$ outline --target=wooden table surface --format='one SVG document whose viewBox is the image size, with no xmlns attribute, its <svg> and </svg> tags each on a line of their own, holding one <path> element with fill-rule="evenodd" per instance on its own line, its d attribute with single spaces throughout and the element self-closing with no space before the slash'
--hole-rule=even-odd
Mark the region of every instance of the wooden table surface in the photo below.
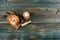
<svg viewBox="0 0 60 40">
<path fill-rule="evenodd" d="M 15 29 L 10 25 L 6 22 L 6 20 L 1 17 L 0 18 L 0 40 L 60 40 L 60 0 L 0 0 L 0 16 L 6 15 L 5 14 L 5 12 L 8 11 L 13 10 L 17 12 L 19 14 L 21 14 L 25 11 L 29 11 L 31 15 L 31 18 L 32 22 L 24 27 L 22 27 L 17 30 Z"/>
</svg>

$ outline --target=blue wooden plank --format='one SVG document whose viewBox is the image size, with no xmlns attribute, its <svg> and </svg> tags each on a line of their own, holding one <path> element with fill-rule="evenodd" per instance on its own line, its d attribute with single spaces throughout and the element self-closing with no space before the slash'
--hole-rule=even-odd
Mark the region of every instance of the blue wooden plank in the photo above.
<svg viewBox="0 0 60 40">
<path fill-rule="evenodd" d="M 0 29 L 0 40 L 13 40 L 14 38 L 15 40 L 59 40 L 60 39 L 60 19 L 59 18 L 60 18 L 60 14 L 58 14 L 56 15 L 56 11 L 51 12 L 51 11 L 49 12 L 46 10 L 46 11 L 43 11 L 40 13 L 40 9 L 39 12 L 38 11 L 36 11 L 36 13 L 35 12 L 33 13 L 34 16 L 32 16 L 32 23 L 24 27 L 22 27 L 17 30 L 16 29 L 12 28 L 12 26 L 8 24 L 0 24 L 0 27 L 1 29 Z M 59 10 L 60 6 L 59 5 L 60 5 L 60 0 L 0 0 L 0 10 L 2 10 L 2 12 L 0 12 L 0 14 L 4 15 L 3 14 L 6 14 L 3 11 L 8 11 L 8 10 L 11 10 L 13 8 L 13 9 L 16 9 L 16 10 L 20 8 L 22 10 L 24 9 L 24 10 L 28 10 L 29 8 L 44 7 L 44 8 L 58 8 Z M 36 36 L 36 37 L 31 39 L 31 36 Z M 0 22 L 3 21 L 1 18 Z M 50 14 L 46 16 L 45 14 Z M 44 23 L 47 23 L 47 24 L 44 24 Z M 31 10 L 29 10 L 30 12 Z M 50 23 L 49 25 L 48 23 Z M 36 10 L 36 9 L 33 9 Z M 21 12 L 20 10 L 19 11 Z M 51 24 L 51 23 L 53 23 Z M 54 23 L 56 23 L 54 24 Z M 57 23 L 59 23 L 57 24 Z M 38 10 L 38 9 L 37 10 Z M 56 9 L 57 10 L 57 9 Z M 37 13 L 38 12 L 38 13 Z M 35 14 L 34 13 L 35 13 Z M 44 14 L 44 15 L 43 15 Z M 1 15 L 0 15 L 1 16 Z M 51 16 L 50 16 L 51 15 Z"/>
</svg>

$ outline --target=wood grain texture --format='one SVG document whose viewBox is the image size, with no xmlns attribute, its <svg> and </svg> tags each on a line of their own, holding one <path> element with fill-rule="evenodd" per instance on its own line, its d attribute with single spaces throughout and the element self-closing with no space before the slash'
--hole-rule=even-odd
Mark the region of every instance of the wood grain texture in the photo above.
<svg viewBox="0 0 60 40">
<path fill-rule="evenodd" d="M 0 20 L 0 40 L 60 40 L 60 0 L 0 0 L 0 17 L 1 15 Z M 7 13 L 4 12 L 12 10 L 16 11 L 16 13 L 20 15 L 21 14 L 25 11 L 29 11 L 31 15 L 31 20 L 33 21 L 29 24 L 25 26 L 20 28 L 17 30 L 11 26 L 11 25 L 6 22 L 4 18 L 1 17 Z"/>
</svg>

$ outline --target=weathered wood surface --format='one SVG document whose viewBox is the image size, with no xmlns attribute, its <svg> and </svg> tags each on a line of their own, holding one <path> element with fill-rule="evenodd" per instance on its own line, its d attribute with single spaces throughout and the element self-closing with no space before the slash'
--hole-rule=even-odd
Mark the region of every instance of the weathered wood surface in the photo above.
<svg viewBox="0 0 60 40">
<path fill-rule="evenodd" d="M 24 27 L 22 27 L 17 30 L 12 27 L 12 26 L 7 23 L 6 23 L 5 19 L 4 19 L 0 17 L 0 40 L 14 40 L 12 39 L 19 40 L 60 40 L 60 0 L 0 0 L 0 16 L 6 15 L 5 14 L 5 12 L 8 11 L 13 10 L 17 12 L 19 14 L 21 14 L 25 11 L 29 11 L 31 15 L 31 18 L 32 22 L 26 26 Z"/>
</svg>

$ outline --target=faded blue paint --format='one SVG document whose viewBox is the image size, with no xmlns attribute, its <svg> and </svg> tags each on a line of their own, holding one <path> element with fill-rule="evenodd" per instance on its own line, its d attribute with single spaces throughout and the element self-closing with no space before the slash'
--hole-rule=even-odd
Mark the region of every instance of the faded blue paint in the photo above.
<svg viewBox="0 0 60 40">
<path fill-rule="evenodd" d="M 10 33 L 8 30 L 10 29 L 7 29 L 8 28 L 10 27 L 7 25 L 7 26 L 5 26 L 5 24 L 2 25 L 1 23 L 0 26 L 1 28 L 0 28 L 0 38 L 1 40 L 7 40 L 9 39 L 11 40 L 16 38 L 17 40 L 31 40 L 30 38 L 30 36 L 34 35 L 33 36 L 37 36 L 38 38 L 35 39 L 32 39 L 32 40 L 40 40 L 41 38 L 42 40 L 60 40 L 60 30 L 56 29 L 56 28 L 49 28 L 49 27 L 54 27 L 52 25 L 49 25 L 48 28 L 45 29 L 45 27 L 47 27 L 47 24 L 46 25 L 44 25 L 44 28 L 43 25 L 40 24 L 39 25 L 33 24 L 36 25 L 37 28 L 36 28 L 36 30 L 32 30 L 27 27 L 22 27 L 22 28 L 20 28 L 20 29 L 16 30 L 15 29 L 12 29 Z M 28 2 L 29 4 L 26 4 L 25 3 L 23 4 L 21 3 L 20 5 L 19 3 L 12 3 L 7 1 L 7 0 L 0 0 L 0 8 L 8 8 L 10 11 L 12 8 L 17 7 L 17 8 L 19 7 L 19 8 L 29 7 L 30 8 L 30 7 L 46 7 L 46 8 L 60 8 L 60 0 L 22 0 L 23 2 Z M 40 27 L 42 27 L 44 30 L 43 32 L 38 32 L 38 31 L 35 31 L 41 28 Z M 37 18 L 38 16 L 36 17 L 37 19 L 36 19 L 37 23 L 42 20 L 38 20 L 38 18 Z M 55 18 L 58 18 L 56 16 L 53 16 L 53 18 L 55 17 Z M 45 17 L 39 16 L 39 19 L 40 17 L 44 18 Z M 49 21 L 45 21 L 45 24 L 46 22 L 49 22 Z M 56 24 L 53 25 L 56 27 Z M 4 26 L 3 28 L 2 26 Z M 6 27 L 6 29 L 4 29 Z M 31 27 L 31 26 L 28 26 Z M 17 36 L 15 37 L 15 36 Z M 42 13 L 41 13 L 42 14 Z M 57 15 L 58 16 L 58 15 Z M 52 17 L 51 18 L 52 18 Z M 34 21 L 35 21 L 35 20 Z M 50 21 L 51 21 L 51 20 Z M 53 21 L 54 21 L 54 20 Z M 0 22 L 1 22 L 1 21 Z M 58 21 L 59 22 L 59 21 Z M 55 23 L 55 22 L 54 22 Z M 60 28 L 59 28 L 60 29 Z M 19 32 L 18 32 L 19 31 Z M 14 38 L 13 38 L 14 37 Z"/>
</svg>

